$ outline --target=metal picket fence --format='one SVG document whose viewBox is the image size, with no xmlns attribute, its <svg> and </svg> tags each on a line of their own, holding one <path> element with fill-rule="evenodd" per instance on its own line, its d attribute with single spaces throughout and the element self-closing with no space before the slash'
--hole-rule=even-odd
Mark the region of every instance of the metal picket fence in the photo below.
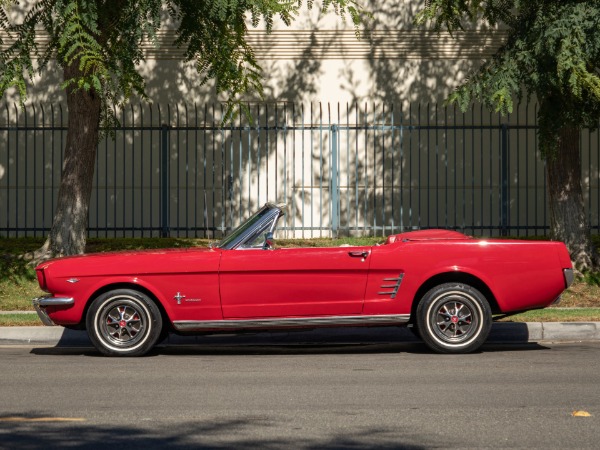
<svg viewBox="0 0 600 450">
<path fill-rule="evenodd" d="M 284 103 L 248 105 L 249 116 L 242 111 L 234 121 L 223 124 L 223 105 L 130 105 L 116 112 L 121 124 L 110 130 L 112 136 L 99 142 L 89 221 L 89 234 L 94 237 L 161 236 L 218 238 L 233 228 L 266 201 L 282 202 L 288 205 L 281 236 L 308 237 L 347 235 L 383 235 L 421 228 L 457 229 L 473 235 L 538 235 L 548 233 L 548 218 L 544 166 L 537 149 L 536 105 L 520 105 L 516 112 L 505 119 L 478 106 L 465 113 L 434 104 L 320 104 L 300 105 Z M 0 236 L 44 235 L 50 228 L 60 180 L 62 152 L 66 138 L 67 111 L 62 105 L 30 105 L 22 109 L 15 105 L 5 105 L 0 111 Z M 597 132 L 584 130 L 581 139 L 582 173 L 587 209 L 594 233 L 600 231 L 599 161 L 600 145 Z"/>
</svg>

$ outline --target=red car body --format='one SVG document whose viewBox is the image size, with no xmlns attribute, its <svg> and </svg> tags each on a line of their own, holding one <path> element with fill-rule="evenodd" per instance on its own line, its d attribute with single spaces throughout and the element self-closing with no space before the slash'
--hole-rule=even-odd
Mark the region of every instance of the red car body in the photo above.
<svg viewBox="0 0 600 450">
<path fill-rule="evenodd" d="M 481 295 L 485 304 L 478 320 L 484 324 L 491 323 L 491 314 L 515 312 L 545 307 L 556 301 L 572 280 L 571 262 L 565 245 L 559 242 L 550 242 L 470 238 L 458 232 L 441 230 L 423 230 L 389 236 L 384 244 L 374 246 L 315 248 L 273 248 L 266 242 L 283 212 L 279 206 L 268 204 L 260 210 L 274 215 L 273 222 L 259 228 L 249 242 L 267 233 L 267 239 L 259 245 L 223 245 L 207 249 L 178 249 L 94 254 L 63 258 L 43 263 L 36 268 L 40 287 L 51 295 L 33 301 L 44 323 L 73 327 L 104 328 L 107 340 L 116 339 L 108 349 L 91 339 L 100 351 L 113 355 L 146 353 L 153 345 L 143 345 L 132 350 L 118 339 L 128 341 L 142 332 L 139 318 L 145 314 L 144 305 L 137 313 L 134 299 L 141 295 L 146 303 L 154 303 L 160 313 L 160 333 L 171 331 L 182 333 L 211 332 L 225 330 L 301 328 L 319 326 L 415 324 L 426 343 L 435 350 L 447 352 L 473 351 L 484 341 L 489 330 L 473 344 L 463 346 L 432 344 L 423 335 L 430 318 L 433 329 L 441 329 L 449 338 L 464 337 L 467 331 L 451 332 L 452 320 L 463 324 L 464 331 L 473 327 L 473 319 L 456 311 L 466 306 L 473 316 L 480 309 L 471 301 Z M 127 302 L 121 309 L 117 303 L 111 303 L 112 312 L 97 313 L 99 323 L 88 318 L 94 300 L 124 291 Z M 438 305 L 419 323 L 419 302 L 441 286 L 446 286 L 445 303 Z M 118 323 L 125 324 L 130 315 L 140 328 L 119 327 Z M 149 311 L 145 320 L 148 325 L 156 312 Z"/>
</svg>

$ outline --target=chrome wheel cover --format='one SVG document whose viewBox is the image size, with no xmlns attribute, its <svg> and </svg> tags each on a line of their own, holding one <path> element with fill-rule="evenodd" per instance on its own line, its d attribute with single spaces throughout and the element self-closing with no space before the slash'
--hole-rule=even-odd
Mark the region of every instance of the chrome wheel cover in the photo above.
<svg viewBox="0 0 600 450">
<path fill-rule="evenodd" d="M 106 302 L 97 315 L 97 324 L 100 337 L 108 344 L 118 347 L 124 347 L 128 348 L 134 346 L 142 341 L 148 335 L 149 321 L 148 311 L 133 298 L 125 296 L 119 296 Z"/>
<path fill-rule="evenodd" d="M 476 336 L 481 329 L 481 310 L 478 306 L 475 301 L 462 293 L 456 292 L 451 292 L 444 294 L 433 303 L 428 315 L 429 326 L 436 338 L 445 343 L 454 345 L 466 343 Z"/>
</svg>

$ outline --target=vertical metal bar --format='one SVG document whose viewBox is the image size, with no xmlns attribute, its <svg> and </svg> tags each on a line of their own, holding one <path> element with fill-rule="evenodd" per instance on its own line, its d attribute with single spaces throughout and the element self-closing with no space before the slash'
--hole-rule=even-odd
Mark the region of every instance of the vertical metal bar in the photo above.
<svg viewBox="0 0 600 450">
<path fill-rule="evenodd" d="M 247 175 L 248 179 L 248 203 L 250 203 L 252 197 L 251 190 L 252 179 L 250 175 L 251 174 L 252 162 L 252 131 L 249 123 L 248 130 L 248 136 L 247 140 L 248 148 Z M 247 107 L 250 108 L 250 106 Z"/>
<path fill-rule="evenodd" d="M 409 228 L 413 229 L 412 228 L 412 217 L 413 213 L 412 202 L 412 166 L 413 160 L 412 137 L 413 133 L 412 118 L 412 100 L 409 104 L 409 139 L 408 148 L 410 161 L 408 165 L 409 167 Z"/>
<path fill-rule="evenodd" d="M 55 166 L 55 125 L 54 106 L 55 105 L 51 104 L 51 125 L 52 131 L 51 154 L 51 212 L 50 210 L 51 217 L 54 212 L 54 201 L 55 175 L 56 171 Z M 50 227 L 52 224 L 52 218 L 51 220 Z"/>
<path fill-rule="evenodd" d="M 305 236 L 305 195 L 306 191 L 305 184 L 305 116 L 304 103 L 301 106 L 301 168 L 301 181 L 302 191 L 301 195 L 302 199 L 301 210 L 301 215 L 302 219 L 301 226 L 302 230 L 301 235 L 304 240 Z M 312 111 L 312 102 L 311 104 L 311 113 Z M 311 141 L 312 143 L 312 136 Z M 312 120 L 312 114 L 311 117 Z"/>
<path fill-rule="evenodd" d="M 214 129 L 216 128 L 215 117 L 216 116 L 215 109 L 215 105 L 213 102 L 212 107 L 212 159 L 211 163 L 212 175 L 212 182 L 211 186 L 212 190 L 212 203 L 211 214 L 213 234 L 213 238 L 215 238 L 215 233 L 217 228 L 216 224 L 215 213 L 217 208 L 216 205 L 216 168 L 215 164 L 216 150 L 216 132 Z"/>
<path fill-rule="evenodd" d="M 482 128 L 480 136 L 480 146 L 479 150 L 480 154 L 481 193 L 480 204 L 480 214 L 481 234 L 483 234 L 484 220 L 484 182 L 483 184 L 484 176 L 483 178 L 484 164 L 483 152 L 484 144 L 484 134 Z M 480 107 L 479 117 L 482 119 L 483 115 L 483 104 L 481 104 Z M 489 156 L 491 160 L 491 155 L 489 155 Z M 491 179 L 491 173 L 490 176 Z"/>
<path fill-rule="evenodd" d="M 238 215 L 238 219 L 236 223 L 231 226 L 236 226 L 241 223 L 243 219 L 242 212 L 242 207 L 243 203 L 242 198 L 243 176 L 243 145 L 242 116 L 242 108 L 240 105 L 238 118 L 239 124 L 239 145 L 238 150 L 239 166 L 238 170 L 239 190 Z"/>
<path fill-rule="evenodd" d="M 135 237 L 135 216 L 136 218 L 135 189 L 136 184 L 135 181 L 135 169 L 136 165 L 135 160 L 135 143 L 138 139 L 135 139 L 135 113 L 133 103 L 132 103 L 130 108 L 131 112 L 131 176 L 131 233 L 131 237 Z M 141 208 L 140 211 L 141 214 Z"/>
<path fill-rule="evenodd" d="M 169 234 L 169 155 L 169 125 L 163 123 L 161 126 L 161 145 L 160 149 L 161 159 L 160 169 L 161 177 L 161 222 L 160 226 L 161 232 L 161 237 L 166 238 Z"/>
<path fill-rule="evenodd" d="M 40 103 L 40 108 L 42 111 L 42 169 L 42 234 L 46 232 L 46 204 L 44 194 L 46 191 L 46 113 L 44 110 L 44 105 Z"/>
<path fill-rule="evenodd" d="M 515 130 L 517 139 L 516 142 L 516 228 L 517 226 L 516 232 L 519 237 L 521 234 L 520 211 L 521 200 L 520 185 L 520 130 L 520 128 L 516 126 Z M 520 126 L 520 101 L 517 107 L 516 118 L 516 124 Z M 510 113 L 508 116 L 510 122 Z M 510 163 L 509 165 L 509 171 L 510 169 Z M 510 154 L 509 157 L 510 160 Z"/>
<path fill-rule="evenodd" d="M 144 124 L 138 125 L 139 118 L 136 117 L 136 109 L 133 103 L 131 105 L 131 136 L 132 140 L 131 171 L 131 198 L 132 202 L 131 235 L 133 237 L 139 237 L 137 230 L 141 229 L 142 221 L 142 214 L 143 208 L 141 202 L 136 202 L 137 190 L 139 189 L 140 200 L 141 198 L 141 181 L 135 181 L 136 168 L 142 165 L 142 159 L 140 151 L 140 162 L 136 161 L 135 142 L 140 140 L 140 134 L 144 132 L 137 128 Z M 135 216 L 138 216 L 139 227 L 137 226 Z"/>
<path fill-rule="evenodd" d="M 350 175 L 350 130 L 349 117 L 350 111 L 348 102 L 346 102 L 346 113 L 345 111 L 346 119 L 346 161 L 345 165 L 346 179 L 346 212 L 345 229 L 347 229 L 346 235 L 350 236 L 351 221 L 350 205 L 351 203 Z M 339 104 L 338 106 L 338 112 L 339 110 Z"/>
<path fill-rule="evenodd" d="M 290 200 L 292 205 L 291 220 L 292 237 L 295 238 L 296 237 L 295 233 L 296 213 L 296 204 L 294 192 L 296 185 L 296 130 L 295 132 L 296 114 L 295 103 L 292 103 L 292 126 L 294 129 L 292 132 L 292 171 L 291 194 Z"/>
<path fill-rule="evenodd" d="M 199 162 L 198 130 L 198 111 L 197 104 L 198 103 L 194 102 L 194 145 L 193 149 L 194 155 L 194 225 L 194 237 L 198 239 L 198 184 Z"/>
<path fill-rule="evenodd" d="M 275 125 L 274 129 L 275 133 L 274 138 L 274 167 L 275 165 L 274 172 L 275 183 L 274 190 L 274 198 L 276 203 L 278 202 L 279 194 L 279 181 L 278 177 L 279 173 L 278 166 L 278 158 L 279 126 L 279 119 L 278 115 L 279 111 L 277 103 L 273 106 L 275 107 Z"/>
<path fill-rule="evenodd" d="M 386 205 L 385 170 L 386 155 L 385 136 L 385 103 L 382 103 L 382 109 L 380 118 L 381 122 L 381 168 L 382 172 L 381 176 L 382 184 L 382 193 L 381 197 L 382 201 L 382 235 L 385 236 L 386 214 Z"/>
<path fill-rule="evenodd" d="M 373 103 L 373 146 L 372 144 L 373 150 L 373 201 L 373 235 L 376 235 L 377 225 L 377 179 L 376 175 L 377 165 L 377 132 L 375 124 L 377 115 L 376 105 L 377 104 Z"/>
<path fill-rule="evenodd" d="M 7 186 L 10 187 L 11 175 L 10 165 L 10 161 L 11 135 L 9 128 L 10 124 L 10 111 L 7 103 L 5 106 L 7 121 L 7 143 L 6 160 L 6 164 Z M 6 236 L 10 237 L 10 198 L 10 191 L 8 188 L 6 196 L 7 200 L 6 205 Z"/>
<path fill-rule="evenodd" d="M 287 138 L 288 134 L 287 129 L 287 103 L 284 103 L 283 108 L 283 164 L 283 175 L 284 179 L 283 186 L 283 199 L 286 204 L 288 202 L 287 183 Z M 284 227 L 286 231 L 286 236 L 287 238 L 288 222 L 288 217 L 286 214 L 284 217 Z"/>
<path fill-rule="evenodd" d="M 205 102 L 204 108 L 203 147 L 203 220 L 204 238 L 208 238 L 208 231 L 207 190 L 207 128 L 208 110 L 208 106 Z"/>
<path fill-rule="evenodd" d="M 100 167 L 100 141 L 97 144 L 96 154 L 95 177 L 96 204 L 96 221 L 95 219 L 96 228 L 95 237 L 99 237 L 100 223 L 100 215 L 99 192 L 99 181 L 100 175 L 99 177 Z"/>
<path fill-rule="evenodd" d="M 225 232 L 225 218 L 227 209 L 226 206 L 226 196 L 225 191 L 227 187 L 226 182 L 226 150 L 225 152 L 226 142 L 225 131 L 223 127 L 219 126 L 221 138 L 221 146 L 220 144 L 221 152 L 220 158 L 221 166 L 221 231 L 224 236 Z M 221 118 L 219 124 L 223 123 L 225 111 L 222 103 L 220 106 L 221 114 Z"/>
<path fill-rule="evenodd" d="M 394 200 L 395 196 L 395 140 L 395 129 L 394 112 L 394 108 L 395 104 L 393 102 L 391 105 L 391 234 L 395 234 L 395 222 L 394 218 L 395 208 L 395 204 Z"/>
<path fill-rule="evenodd" d="M 525 172 L 526 176 L 525 181 L 525 207 L 526 215 L 525 213 L 526 221 L 526 236 L 529 236 L 530 229 L 529 218 L 530 214 L 529 205 L 529 185 L 530 187 L 529 178 L 529 160 L 530 156 L 529 147 L 528 142 L 529 144 L 529 102 L 527 102 L 525 113 L 525 124 L 526 128 L 525 135 Z M 534 157 L 536 156 L 534 151 Z"/>
<path fill-rule="evenodd" d="M 181 187 L 181 178 L 180 171 L 181 167 L 180 142 L 180 117 L 179 106 L 177 103 L 175 106 L 176 119 L 175 138 L 174 140 L 176 144 L 175 147 L 176 180 L 175 184 L 176 202 L 175 212 L 176 224 L 176 232 L 175 236 L 179 238 L 181 229 L 180 220 L 180 207 L 181 203 L 180 199 Z M 171 123 L 170 118 L 170 105 L 168 105 L 169 117 L 169 124 Z"/>
<path fill-rule="evenodd" d="M 257 104 L 257 166 L 256 164 L 257 170 L 256 169 L 257 177 L 257 199 L 260 204 L 260 176 L 262 171 L 260 166 L 261 162 L 261 139 L 260 116 L 260 105 Z"/>
<path fill-rule="evenodd" d="M 117 154 L 118 156 L 117 147 L 117 141 L 116 137 L 117 127 L 116 122 L 113 127 L 113 131 L 115 136 L 115 140 L 113 142 L 113 200 L 113 237 L 116 238 L 117 236 L 117 201 L 118 197 L 117 186 Z M 113 107 L 114 114 L 116 118 L 116 107 Z"/>
<path fill-rule="evenodd" d="M 440 159 L 439 152 L 439 129 L 436 129 L 435 142 L 435 154 L 436 158 L 435 167 L 435 207 L 436 211 L 435 226 L 440 228 L 439 215 L 440 206 L 439 203 L 439 163 Z M 435 108 L 435 120 L 436 126 L 438 123 L 438 104 L 436 101 Z"/>
<path fill-rule="evenodd" d="M 270 148 L 269 143 L 269 105 L 268 102 L 265 106 L 265 159 L 266 171 L 265 169 L 266 177 L 266 192 L 265 201 L 270 201 L 269 194 L 269 180 L 270 176 L 269 165 L 269 152 Z"/>
<path fill-rule="evenodd" d="M 186 238 L 189 237 L 189 186 L 189 119 L 189 114 L 188 107 L 187 103 L 184 104 L 185 112 L 185 163 L 186 161 L 185 170 L 185 205 L 184 209 L 185 217 L 185 234 Z M 178 129 L 178 137 L 177 141 L 179 145 L 179 136 L 180 132 Z M 178 128 L 179 126 L 179 112 L 178 114 Z M 179 154 L 179 147 L 178 152 Z"/>
<path fill-rule="evenodd" d="M 322 105 L 323 104 L 319 103 L 319 120 L 320 140 L 319 146 L 320 158 L 319 156 L 320 165 L 319 167 L 323 168 L 323 161 L 324 163 L 323 154 L 323 120 Z M 323 170 L 320 171 L 319 188 L 319 203 L 321 211 L 323 211 L 323 194 L 322 190 L 323 186 Z M 322 237 L 323 223 L 323 215 L 321 212 L 319 220 L 319 237 Z"/>
<path fill-rule="evenodd" d="M 365 102 L 363 117 L 364 139 L 364 162 L 363 166 L 364 168 L 363 172 L 364 188 L 364 194 L 363 233 L 367 234 L 368 218 L 368 200 L 369 196 L 368 171 L 368 129 L 367 125 L 368 121 L 368 104 L 369 103 Z"/>
<path fill-rule="evenodd" d="M 458 132 L 457 127 L 458 122 L 457 117 L 457 107 L 454 103 L 453 119 L 454 123 L 453 130 L 454 143 L 453 148 L 453 162 L 454 166 L 453 171 L 453 208 L 454 214 L 452 227 L 455 228 L 457 224 L 458 219 L 457 218 L 457 157 L 458 153 L 457 144 L 457 136 Z"/>
<path fill-rule="evenodd" d="M 228 230 L 232 229 L 234 223 L 233 214 L 233 185 L 234 161 L 233 142 L 234 138 L 233 123 L 233 118 L 230 118 L 230 132 L 229 138 L 230 142 L 229 149 L 229 173 L 227 181 L 228 185 L 229 216 L 229 221 L 226 226 Z"/>
<path fill-rule="evenodd" d="M 501 190 L 500 194 L 501 202 L 500 220 L 501 224 L 501 236 L 508 236 L 509 210 L 509 193 L 508 189 L 509 175 L 508 171 L 509 171 L 508 163 L 509 159 L 508 150 L 508 127 L 506 123 L 502 123 L 501 126 Z"/>
<path fill-rule="evenodd" d="M 150 236 L 154 236 L 154 222 L 155 224 L 153 211 L 154 209 L 153 205 L 154 203 L 154 191 L 153 187 L 154 183 L 154 175 L 153 177 L 154 169 L 154 132 L 152 129 L 150 132 L 150 164 L 149 189 L 149 193 L 150 201 L 149 199 L 150 223 Z M 152 105 L 149 105 L 150 124 L 154 127 L 153 113 L 153 109 Z"/>
<path fill-rule="evenodd" d="M 144 124 L 145 124 L 144 119 L 143 107 L 141 103 L 138 103 L 140 114 L 140 163 L 139 167 L 140 171 L 140 219 L 141 237 L 144 237 L 144 233 L 146 226 L 146 222 L 144 216 L 144 152 L 145 147 L 144 142 L 144 138 L 145 132 L 143 128 Z M 152 149 L 150 147 L 150 154 L 152 153 Z"/>
<path fill-rule="evenodd" d="M 463 159 L 462 164 L 462 215 L 463 213 L 462 222 L 462 231 L 464 232 L 466 224 L 466 135 L 465 118 L 465 114 L 463 111 L 462 116 L 462 140 L 463 148 L 462 155 Z"/>
<path fill-rule="evenodd" d="M 16 180 L 16 185 L 15 183 L 16 191 L 16 198 L 15 205 L 17 206 L 15 209 L 15 236 L 19 238 L 19 219 L 18 206 L 20 205 L 19 198 L 19 193 L 20 189 L 19 182 L 19 141 L 20 129 L 18 119 L 19 121 L 19 116 L 16 108 L 17 107 L 15 102 L 15 112 L 17 128 L 17 132 L 15 134 L 16 147 L 15 158 Z"/>
<path fill-rule="evenodd" d="M 400 103 L 400 133 L 399 137 L 400 145 L 399 163 L 400 173 L 399 183 L 400 195 L 400 213 L 399 217 L 400 225 L 400 232 L 404 232 L 404 206 L 403 183 L 403 176 L 404 154 L 404 117 L 403 115 L 404 111 L 403 107 L 403 103 Z"/>
<path fill-rule="evenodd" d="M 492 153 L 493 145 L 493 132 L 494 128 L 492 126 L 492 114 L 490 111 L 489 116 L 490 129 L 489 136 L 489 147 L 490 151 L 489 164 L 489 213 L 490 219 L 489 221 L 490 231 L 497 229 L 498 228 L 492 224 L 494 224 L 493 217 L 493 160 L 494 158 Z"/>
<path fill-rule="evenodd" d="M 109 195 L 108 191 L 109 187 L 108 182 L 108 159 L 109 161 L 108 144 L 109 140 L 105 138 L 105 222 L 104 237 L 108 239 L 108 222 L 109 200 Z"/>
<path fill-rule="evenodd" d="M 427 118 L 427 163 L 427 187 L 426 191 L 427 195 L 427 227 L 431 229 L 431 181 L 430 177 L 431 157 L 431 153 L 430 136 L 431 132 L 430 125 L 430 102 L 427 102 L 427 108 L 426 112 Z"/>
<path fill-rule="evenodd" d="M 417 176 L 418 182 L 417 186 L 418 214 L 418 228 L 420 229 L 422 226 L 421 219 L 422 215 L 421 200 L 423 187 L 422 183 L 421 174 L 421 162 L 422 154 L 421 150 L 422 146 L 421 141 L 421 104 L 419 101 L 418 106 L 418 114 L 417 118 L 418 136 L 418 152 L 417 150 L 418 158 L 418 169 Z"/>
<path fill-rule="evenodd" d="M 356 100 L 354 104 L 356 129 L 355 134 L 355 156 L 354 154 L 355 162 L 355 225 L 354 230 L 358 231 L 359 226 L 358 222 L 359 210 L 359 142 L 359 110 L 358 103 Z"/>
<path fill-rule="evenodd" d="M 122 129 L 122 137 L 123 145 L 122 152 L 123 156 L 122 167 L 122 180 L 123 178 L 122 187 L 122 222 L 123 226 L 122 229 L 123 237 L 125 237 L 125 227 L 126 205 L 126 131 Z M 123 106 L 121 109 L 121 114 L 122 118 L 121 123 L 125 125 L 125 109 Z M 115 221 L 115 227 L 116 225 L 116 219 Z"/>
<path fill-rule="evenodd" d="M 33 168 L 34 173 L 33 176 L 33 199 L 32 203 L 33 211 L 33 219 L 34 237 L 37 237 L 37 230 L 38 226 L 37 221 L 37 173 L 37 158 L 33 158 L 34 163 Z M 33 137 L 33 151 L 35 155 L 37 148 L 37 116 L 34 103 L 32 104 L 33 110 L 33 124 L 34 128 Z M 43 156 L 42 159 L 43 162 Z"/>
<path fill-rule="evenodd" d="M 444 150 L 445 154 L 444 163 L 444 170 L 445 174 L 444 181 L 444 204 L 445 208 L 444 215 L 444 227 L 448 227 L 448 176 L 448 165 L 449 153 L 448 144 L 450 127 L 448 125 L 448 109 L 446 105 L 444 108 L 444 127 L 445 131 L 444 142 Z"/>
<path fill-rule="evenodd" d="M 475 129 L 473 126 L 471 134 L 471 223 L 472 221 L 471 230 L 472 234 L 475 234 Z M 471 119 L 474 126 L 474 104 L 471 109 Z M 479 175 L 482 176 L 482 174 Z"/>
<path fill-rule="evenodd" d="M 337 238 L 339 235 L 339 202 L 338 179 L 338 126 L 334 124 L 330 126 L 331 136 L 331 170 L 330 174 L 331 180 L 331 224 L 333 237 Z"/>
</svg>

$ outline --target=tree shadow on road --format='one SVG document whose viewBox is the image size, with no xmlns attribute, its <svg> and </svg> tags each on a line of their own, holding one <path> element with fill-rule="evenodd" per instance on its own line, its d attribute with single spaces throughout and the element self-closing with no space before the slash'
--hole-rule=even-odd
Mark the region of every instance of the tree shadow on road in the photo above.
<svg viewBox="0 0 600 450">
<path fill-rule="evenodd" d="M 135 426 L 103 424 L 91 421 L 74 421 L 68 418 L 49 417 L 36 412 L 12 415 L 8 414 L 0 415 L 0 436 L 2 448 L 48 449 L 53 448 L 88 449 L 103 449 L 115 446 L 121 447 L 150 449 L 159 448 L 181 449 L 186 448 L 210 449 L 243 448 L 278 449 L 283 448 L 310 449 L 346 449 L 350 448 L 371 449 L 423 449 L 435 443 L 400 426 L 393 430 L 386 427 L 362 429 L 358 427 L 352 432 L 341 433 L 328 428 L 316 430 L 304 429 L 282 419 L 272 419 L 265 415 L 228 419 L 215 418 L 180 421 L 176 419 L 143 419 Z"/>
</svg>

